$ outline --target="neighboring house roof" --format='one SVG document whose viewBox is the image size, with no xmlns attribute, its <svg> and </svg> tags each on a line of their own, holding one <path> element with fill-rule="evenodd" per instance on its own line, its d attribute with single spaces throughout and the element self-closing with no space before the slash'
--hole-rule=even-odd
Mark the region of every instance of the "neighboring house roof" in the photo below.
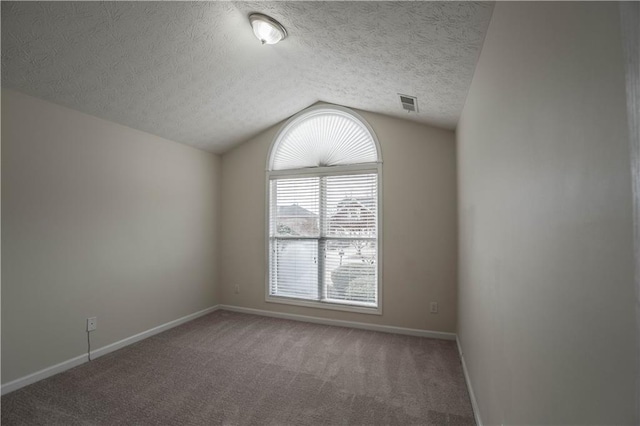
<svg viewBox="0 0 640 426">
<path fill-rule="evenodd" d="M 297 204 L 293 204 L 289 206 L 277 206 L 277 217 L 316 217 L 316 214 L 302 207 Z"/>
<path fill-rule="evenodd" d="M 354 207 L 355 206 L 360 206 L 361 208 L 365 208 L 369 210 L 374 210 L 376 205 L 376 199 L 373 197 L 347 197 L 338 203 L 338 211 Z"/>
<path fill-rule="evenodd" d="M 374 229 L 376 224 L 376 216 L 375 211 L 376 201 L 374 197 L 366 197 L 360 198 L 352 197 L 348 197 L 338 203 L 338 209 L 336 213 L 331 216 L 330 226 L 333 228 L 341 228 L 346 231 L 362 231 Z"/>
</svg>

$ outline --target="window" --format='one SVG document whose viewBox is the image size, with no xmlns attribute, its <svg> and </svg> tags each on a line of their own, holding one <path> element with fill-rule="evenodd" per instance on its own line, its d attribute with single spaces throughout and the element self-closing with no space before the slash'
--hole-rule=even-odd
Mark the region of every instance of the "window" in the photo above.
<svg viewBox="0 0 640 426">
<path fill-rule="evenodd" d="M 380 313 L 380 217 L 379 212 L 381 163 L 377 141 L 368 124 L 354 113 L 344 108 L 330 107 L 319 107 L 309 109 L 294 117 L 283 127 L 273 144 L 267 169 L 268 191 L 268 256 L 267 301 L 373 313 Z"/>
</svg>

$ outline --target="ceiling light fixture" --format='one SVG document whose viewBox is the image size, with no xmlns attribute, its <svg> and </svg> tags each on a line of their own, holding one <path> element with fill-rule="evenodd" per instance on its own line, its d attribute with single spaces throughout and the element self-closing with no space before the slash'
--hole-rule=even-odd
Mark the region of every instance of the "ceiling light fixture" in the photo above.
<svg viewBox="0 0 640 426">
<path fill-rule="evenodd" d="M 287 37 L 287 31 L 278 21 L 264 14 L 255 13 L 248 16 L 256 37 L 264 44 L 275 44 Z"/>
</svg>

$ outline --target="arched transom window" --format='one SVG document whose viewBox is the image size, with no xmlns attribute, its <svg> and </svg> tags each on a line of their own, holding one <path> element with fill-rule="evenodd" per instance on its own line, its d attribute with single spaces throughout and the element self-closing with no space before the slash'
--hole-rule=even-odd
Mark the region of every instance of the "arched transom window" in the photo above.
<svg viewBox="0 0 640 426">
<path fill-rule="evenodd" d="M 359 116 L 346 108 L 332 107 L 313 107 L 295 116 L 284 125 L 272 145 L 267 167 L 268 189 L 268 234 L 269 272 L 267 282 L 267 301 L 376 313 L 380 313 L 380 217 L 379 213 L 380 193 L 381 157 L 378 142 L 370 126 Z"/>
</svg>

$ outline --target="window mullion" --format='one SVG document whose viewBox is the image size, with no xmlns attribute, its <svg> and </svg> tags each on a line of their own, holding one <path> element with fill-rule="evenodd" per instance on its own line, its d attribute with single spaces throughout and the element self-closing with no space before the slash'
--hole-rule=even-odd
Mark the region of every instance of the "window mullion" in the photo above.
<svg viewBox="0 0 640 426">
<path fill-rule="evenodd" d="M 270 271 L 271 275 L 269 293 L 272 294 L 277 294 L 278 282 L 277 252 L 276 252 L 278 245 L 278 241 L 274 227 L 275 227 L 275 218 L 277 214 L 277 185 L 275 181 L 271 181 L 270 184 L 270 202 L 269 229 L 269 235 L 276 237 L 272 239 L 270 238 L 269 248 L 271 251 Z"/>
<path fill-rule="evenodd" d="M 326 206 L 326 177 L 320 177 L 319 190 L 319 231 L 320 233 L 318 243 L 318 300 L 323 300 L 325 292 L 325 281 L 324 277 L 325 273 L 326 239 L 325 238 L 326 233 L 325 228 Z"/>
</svg>

